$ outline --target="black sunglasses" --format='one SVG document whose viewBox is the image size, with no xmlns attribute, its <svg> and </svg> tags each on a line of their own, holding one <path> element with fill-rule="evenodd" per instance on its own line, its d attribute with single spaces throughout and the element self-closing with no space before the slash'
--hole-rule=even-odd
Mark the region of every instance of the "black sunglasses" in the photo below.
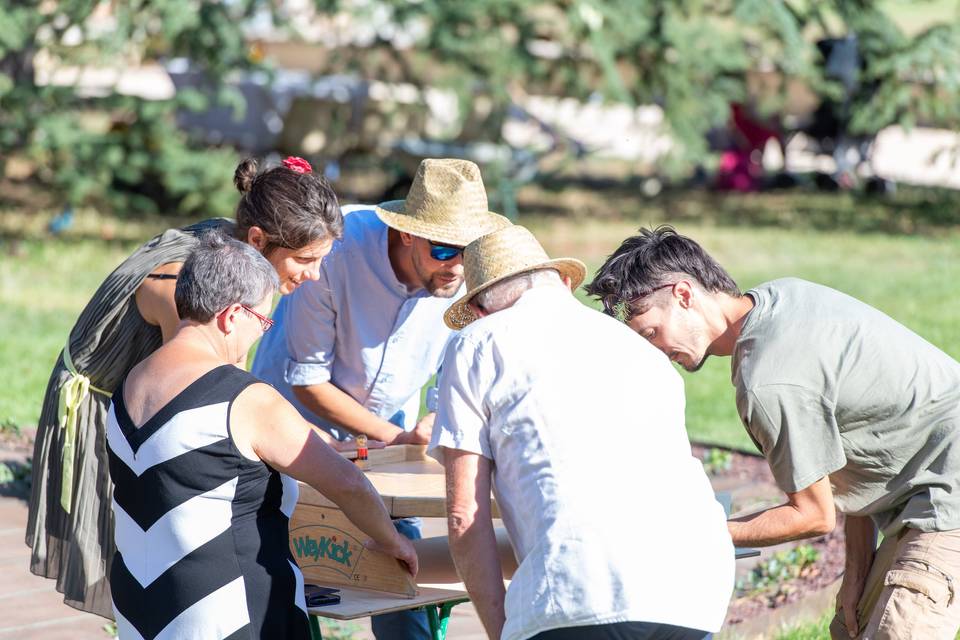
<svg viewBox="0 0 960 640">
<path fill-rule="evenodd" d="M 463 247 L 459 247 L 431 242 L 430 243 L 430 255 L 432 259 L 442 262 L 452 260 L 463 252 Z"/>
</svg>

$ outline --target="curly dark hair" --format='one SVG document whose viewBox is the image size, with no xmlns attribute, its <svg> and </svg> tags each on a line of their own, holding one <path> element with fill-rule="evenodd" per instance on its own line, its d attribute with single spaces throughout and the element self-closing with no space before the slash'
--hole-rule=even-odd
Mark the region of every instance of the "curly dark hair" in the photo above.
<svg viewBox="0 0 960 640">
<path fill-rule="evenodd" d="M 696 241 L 677 233 L 670 225 L 661 225 L 654 229 L 641 228 L 638 235 L 628 237 L 598 270 L 592 282 L 584 286 L 586 292 L 602 301 L 605 313 L 626 321 L 640 312 L 636 303 L 681 276 L 693 279 L 704 289 L 712 293 L 720 292 L 737 297 L 741 294 L 736 282 Z"/>
<path fill-rule="evenodd" d="M 282 166 L 259 171 L 256 160 L 249 158 L 241 162 L 235 171 L 234 182 L 242 196 L 236 210 L 236 238 L 245 241 L 250 227 L 261 227 L 269 242 L 263 250 L 264 256 L 277 247 L 299 249 L 325 238 L 340 239 L 343 231 L 343 218 L 336 195 L 325 178 L 316 172 L 301 173 Z"/>
</svg>

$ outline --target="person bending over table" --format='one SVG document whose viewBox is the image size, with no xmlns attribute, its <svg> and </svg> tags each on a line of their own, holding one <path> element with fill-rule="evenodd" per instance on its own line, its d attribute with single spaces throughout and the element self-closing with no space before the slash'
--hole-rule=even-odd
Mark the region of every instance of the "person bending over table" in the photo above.
<svg viewBox="0 0 960 640">
<path fill-rule="evenodd" d="M 434 416 L 432 411 L 418 421 L 421 390 L 437 370 L 450 333 L 441 317 L 463 284 L 462 247 L 475 238 L 510 222 L 488 210 L 486 194 L 478 167 L 472 162 L 453 159 L 426 159 L 420 165 L 406 200 L 383 203 L 377 207 L 355 205 L 345 209 L 344 234 L 321 265 L 320 277 L 280 302 L 273 316 L 278 326 L 259 345 L 252 372 L 273 385 L 313 423 L 321 425 L 341 439 L 360 433 L 391 444 L 428 443 Z M 378 640 L 429 638 L 427 616 L 421 612 L 402 612 L 373 617 L 372 628 Z M 419 518 L 396 520 L 396 526 L 413 540 L 420 537 Z"/>
<path fill-rule="evenodd" d="M 826 534 L 835 527 L 835 508 L 845 513 L 846 566 L 830 631 L 833 638 L 955 638 L 960 621 L 960 469 L 960 363 L 878 310 L 835 290 L 795 278 L 778 279 L 742 293 L 728 273 L 695 242 L 666 226 L 627 239 L 600 269 L 588 290 L 603 301 L 604 307 L 690 372 L 698 370 L 709 355 L 730 356 L 738 412 L 749 434 L 765 457 L 788 503 L 731 521 L 728 527 L 737 545 L 763 546 Z M 885 535 L 877 549 L 878 530 Z"/>
<path fill-rule="evenodd" d="M 439 379 L 439 407 L 429 452 L 445 465 L 450 551 L 489 636 L 506 640 L 702 638 L 721 627 L 734 584 L 734 551 L 723 513 L 700 462 L 692 454 L 684 427 L 684 383 L 665 357 L 615 321 L 580 304 L 569 291 L 583 280 L 585 269 L 580 260 L 549 259 L 531 233 L 515 225 L 480 238 L 466 247 L 464 261 L 468 292 L 444 315 L 450 328 L 462 329 L 447 349 Z M 490 505 L 491 484 L 519 565 L 506 592 L 497 554 Z M 697 568 L 695 574 L 677 569 L 681 565 Z"/>
<path fill-rule="evenodd" d="M 203 231 L 219 227 L 261 252 L 272 264 L 280 280 L 279 293 L 287 294 L 318 277 L 319 263 L 342 232 L 343 220 L 335 195 L 325 179 L 300 158 L 287 158 L 281 166 L 259 171 L 256 161 L 247 159 L 237 167 L 234 182 L 242 195 L 237 205 L 236 222 L 215 218 L 181 229 L 169 229 L 143 245 L 106 278 L 78 318 L 55 365 L 47 387 L 35 440 L 26 542 L 32 549 L 29 567 L 33 573 L 53 579 L 68 605 L 106 617 L 112 617 L 108 579 L 113 551 L 113 527 L 105 442 L 105 424 L 111 393 L 129 370 L 171 337 L 179 322 L 173 296 L 178 272 Z"/>
<path fill-rule="evenodd" d="M 288 522 L 298 498 L 298 478 L 333 500 L 350 520 L 372 538 L 374 546 L 400 560 L 414 576 L 418 561 L 411 542 L 396 532 L 380 498 L 362 472 L 332 449 L 278 392 L 241 368 L 252 345 L 272 324 L 267 317 L 279 279 L 267 259 L 248 245 L 213 232 L 205 235 L 181 268 L 174 295 L 180 321 L 171 339 L 132 369 L 114 394 L 107 421 L 107 445 L 114 500 L 116 552 L 110 578 L 120 640 L 162 637 L 219 639 L 228 637 L 306 639 L 310 636 L 302 576 L 289 549 Z"/>
</svg>

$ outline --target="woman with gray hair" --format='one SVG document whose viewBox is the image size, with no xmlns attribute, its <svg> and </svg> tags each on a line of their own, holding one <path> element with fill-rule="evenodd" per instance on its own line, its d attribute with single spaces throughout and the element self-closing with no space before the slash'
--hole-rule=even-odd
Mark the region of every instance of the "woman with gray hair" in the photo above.
<svg viewBox="0 0 960 640">
<path fill-rule="evenodd" d="M 241 194 L 235 220 L 211 219 L 184 228 L 167 230 L 140 247 L 105 279 L 73 326 L 49 379 L 36 434 L 26 542 L 32 549 L 30 568 L 33 573 L 58 580 L 56 586 L 70 606 L 106 617 L 112 616 L 109 581 L 110 559 L 113 555 L 113 523 L 104 431 L 111 393 L 130 370 L 172 336 L 181 320 L 173 298 L 179 271 L 203 232 L 216 228 L 253 247 L 267 259 L 278 275 L 280 294 L 290 293 L 302 283 L 319 277 L 319 263 L 342 233 L 343 220 L 337 198 L 327 181 L 300 158 L 287 158 L 281 166 L 259 170 L 256 160 L 246 159 L 236 169 L 234 181 Z"/>
<path fill-rule="evenodd" d="M 206 235 L 182 267 L 176 286 L 175 303 L 181 320 L 170 340 L 131 370 L 115 391 L 107 422 L 107 446 L 113 487 L 117 553 L 110 574 L 119 638 L 302 638 L 310 637 L 301 575 L 288 548 L 288 520 L 297 501 L 297 477 L 330 498 L 381 550 L 397 558 L 415 576 L 418 560 L 410 541 L 396 532 L 378 495 L 359 469 L 337 454 L 278 392 L 241 368 L 253 343 L 273 324 L 267 317 L 279 279 L 269 262 L 251 246 L 217 234 Z"/>
</svg>

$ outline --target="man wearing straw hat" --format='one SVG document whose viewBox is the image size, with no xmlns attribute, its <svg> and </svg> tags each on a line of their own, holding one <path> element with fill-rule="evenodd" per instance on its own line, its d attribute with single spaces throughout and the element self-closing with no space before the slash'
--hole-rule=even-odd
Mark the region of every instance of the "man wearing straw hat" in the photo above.
<svg viewBox="0 0 960 640">
<path fill-rule="evenodd" d="M 260 343 L 252 373 L 275 386 L 310 421 L 341 439 L 358 433 L 389 444 L 428 442 L 434 413 L 418 421 L 421 390 L 438 369 L 443 350 L 452 332 L 443 324 L 443 314 L 463 286 L 462 248 L 479 236 L 510 223 L 503 217 L 488 211 L 487 195 L 477 165 L 460 159 L 428 159 L 421 162 L 406 200 L 390 201 L 375 207 L 359 205 L 344 208 L 344 234 L 323 261 L 318 281 L 305 283 L 293 294 L 282 299 L 274 313 L 275 327 Z M 424 613 L 375 616 L 372 627 L 378 639 L 429 637 Z M 397 520 L 397 528 L 410 538 L 420 538 L 417 520 Z"/>
<path fill-rule="evenodd" d="M 584 279 L 585 265 L 571 258 L 550 259 L 530 232 L 518 225 L 492 232 L 468 245 L 463 256 L 468 292 L 444 314 L 449 327 L 460 330 L 447 347 L 439 381 L 439 406 L 429 452 L 445 465 L 450 550 L 489 636 L 506 640 L 541 639 L 701 638 L 720 628 L 733 587 L 734 554 L 723 511 L 698 460 L 692 457 L 685 430 L 683 382 L 666 357 L 609 317 L 580 304 L 569 292 Z M 505 592 L 491 520 L 491 487 L 520 564 Z M 677 567 L 681 564 L 698 568 L 695 577 Z"/>
</svg>

